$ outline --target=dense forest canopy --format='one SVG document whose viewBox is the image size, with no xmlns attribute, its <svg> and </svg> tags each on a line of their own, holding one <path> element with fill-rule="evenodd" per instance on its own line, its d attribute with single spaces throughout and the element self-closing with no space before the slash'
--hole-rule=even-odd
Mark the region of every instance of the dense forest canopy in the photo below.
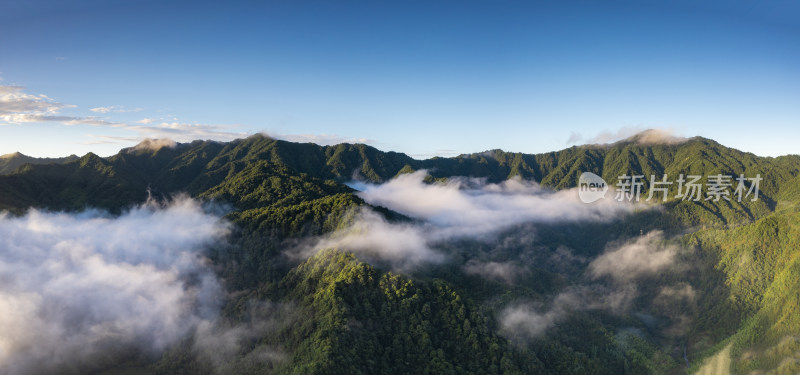
<svg viewBox="0 0 800 375">
<path fill-rule="evenodd" d="M 281 374 L 524 374 L 675 374 L 709 370 L 705 360 L 721 358 L 731 373 L 795 373 L 800 371 L 800 267 L 800 156 L 758 157 L 700 137 L 659 142 L 643 134 L 612 144 L 579 146 L 539 155 L 496 151 L 422 160 L 360 144 L 320 145 L 282 141 L 259 135 L 226 143 L 209 141 L 165 145 L 150 143 L 104 158 L 93 154 L 45 161 L 14 154 L 0 158 L 0 279 L 10 281 L 0 289 L 0 307 L 20 312 L 13 318 L 0 318 L 0 327 L 16 330 L 0 339 L 0 372 L 15 374 L 41 373 L 156 374 L 270 373 Z M 576 188 L 584 171 L 599 175 L 611 188 L 606 199 L 591 203 L 580 202 Z M 640 202 L 612 199 L 621 176 L 643 175 Z M 682 198 L 678 178 L 697 175 L 705 189 L 699 200 Z M 712 176 L 731 176 L 729 200 L 708 198 Z M 736 177 L 744 177 L 749 190 L 758 176 L 758 195 L 735 199 Z M 660 186 L 649 176 L 674 182 Z M 651 191 L 660 193 L 654 201 L 644 201 Z"/>
</svg>

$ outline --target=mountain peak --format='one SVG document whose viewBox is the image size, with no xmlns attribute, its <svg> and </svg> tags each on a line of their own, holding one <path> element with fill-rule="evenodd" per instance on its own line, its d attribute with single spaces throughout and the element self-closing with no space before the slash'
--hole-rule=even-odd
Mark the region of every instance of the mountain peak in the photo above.
<svg viewBox="0 0 800 375">
<path fill-rule="evenodd" d="M 166 138 L 156 139 L 148 138 L 141 141 L 140 143 L 133 147 L 125 149 L 126 153 L 131 153 L 139 151 L 157 151 L 165 147 L 174 148 L 179 144 L 171 139 Z"/>
<path fill-rule="evenodd" d="M 636 143 L 643 145 L 663 144 L 674 145 L 683 143 L 689 140 L 689 138 L 675 135 L 673 131 L 662 129 L 647 129 L 642 131 L 620 141 L 625 143 L 630 142 Z"/>
<path fill-rule="evenodd" d="M 19 152 L 16 152 L 7 154 L 3 155 L 0 155 L 0 159 L 9 159 L 21 157 L 25 157 L 25 155 Z"/>
</svg>

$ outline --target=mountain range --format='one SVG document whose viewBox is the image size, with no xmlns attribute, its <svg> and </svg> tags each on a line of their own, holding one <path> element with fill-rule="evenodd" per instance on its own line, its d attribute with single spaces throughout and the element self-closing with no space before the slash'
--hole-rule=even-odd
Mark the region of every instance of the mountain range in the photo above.
<svg viewBox="0 0 800 375">
<path fill-rule="evenodd" d="M 197 373 L 409 374 L 514 373 L 595 374 L 766 373 L 784 374 L 800 372 L 800 209 L 800 156 L 761 157 L 702 138 L 659 140 L 645 133 L 612 144 L 584 145 L 541 154 L 512 153 L 499 150 L 422 160 L 360 144 L 321 145 L 289 142 L 258 135 L 226 143 L 211 141 L 171 144 L 148 141 L 105 158 L 92 154 L 55 159 L 35 159 L 17 153 L 0 157 L 0 208 L 13 216 L 27 215 L 31 209 L 76 214 L 99 208 L 115 218 L 146 202 L 167 202 L 182 194 L 203 202 L 232 225 L 226 243 L 211 247 L 205 254 L 225 290 L 218 323 L 228 327 L 248 326 L 253 334 L 238 334 L 236 350 L 221 358 L 198 352 L 199 330 L 159 351 L 116 349 L 63 367 L 65 373 Z M 583 213 L 590 204 L 576 203 L 578 182 L 585 171 L 601 176 L 610 187 L 608 202 L 622 176 L 643 175 L 642 203 L 607 209 Z M 677 178 L 696 174 L 704 183 L 717 174 L 738 177 L 759 178 L 757 199 L 681 199 Z M 374 242 L 354 241 L 365 232 L 391 226 L 397 242 L 411 242 L 421 232 L 432 252 L 416 263 L 398 262 L 417 252 L 395 257 L 358 249 L 371 247 Z M 422 195 L 433 192 L 445 198 L 464 193 L 451 201 L 485 205 L 497 215 L 479 219 L 426 213 L 439 203 Z M 515 213 L 515 208 L 533 196 L 565 215 Z M 654 186 L 649 176 L 670 178 L 665 201 L 643 202 Z M 421 193 L 400 205 L 380 194 L 392 187 Z M 516 216 L 522 217 L 485 229 L 486 222 Z M 262 348 L 272 348 L 281 355 L 265 356 Z M 567 209 L 586 215 L 573 220 Z M 322 244 L 308 253 L 309 243 Z"/>
</svg>

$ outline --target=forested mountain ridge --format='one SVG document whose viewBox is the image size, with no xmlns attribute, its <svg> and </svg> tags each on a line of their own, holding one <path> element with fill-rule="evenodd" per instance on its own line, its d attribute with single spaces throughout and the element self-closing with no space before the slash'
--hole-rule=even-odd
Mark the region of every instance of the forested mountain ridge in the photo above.
<svg viewBox="0 0 800 375">
<path fill-rule="evenodd" d="M 252 304 L 292 306 L 278 327 L 252 336 L 223 365 L 199 356 L 190 339 L 174 346 L 159 357 L 135 359 L 120 369 L 113 362 L 100 367 L 101 373 L 305 373 L 314 374 L 365 373 L 507 373 L 631 373 L 682 373 L 699 368 L 703 359 L 730 344 L 734 370 L 741 373 L 757 370 L 790 373 L 796 369 L 796 350 L 800 324 L 793 319 L 800 306 L 797 297 L 797 205 L 800 201 L 800 156 L 758 157 L 697 136 L 679 143 L 642 143 L 636 137 L 610 145 L 583 145 L 543 154 L 508 153 L 500 150 L 420 161 L 400 153 L 384 152 L 367 145 L 318 146 L 255 136 L 227 143 L 202 141 L 163 147 L 134 147 L 104 159 L 92 153 L 62 164 L 25 165 L 0 178 L 0 208 L 20 215 L 31 207 L 64 212 L 100 207 L 116 215 L 148 199 L 163 200 L 180 193 L 222 206 L 235 227 L 228 245 L 210 250 L 209 257 L 229 293 L 222 314 L 232 327 L 253 319 Z M 498 183 L 517 176 L 556 191 L 575 187 L 582 171 L 601 175 L 613 190 L 619 176 L 636 174 L 645 176 L 641 200 L 647 196 L 650 176 L 702 175 L 761 176 L 758 201 L 675 199 L 677 184 L 670 185 L 669 198 L 659 209 L 638 210 L 609 222 L 549 223 L 509 228 L 492 240 L 460 240 L 437 245 L 449 260 L 404 273 L 384 264 L 371 265 L 349 252 L 325 250 L 304 260 L 287 257 L 286 250 L 317 236 L 330 233 L 354 220 L 354 212 L 369 205 L 344 183 L 354 180 L 379 184 L 421 168 L 427 170 L 433 181 L 468 176 Z M 666 272 L 644 276 L 636 283 L 597 275 L 591 264 L 620 243 L 637 245 L 655 236 L 646 246 L 662 249 L 686 263 Z M 548 329 L 532 339 L 517 340 L 504 329 L 501 316 L 519 300 L 531 301 L 541 320 L 553 319 Z M 480 276 L 474 265 L 504 269 L 515 279 Z M 599 306 L 625 293 L 632 295 L 624 312 Z M 279 348 L 280 355 L 260 360 L 247 351 L 262 347 Z M 409 219 L 383 208 L 371 207 L 388 221 Z M 644 232 L 665 232 L 664 239 Z M 684 249 L 671 252 L 678 241 Z"/>
<path fill-rule="evenodd" d="M 61 164 L 78 159 L 77 155 L 71 155 L 67 157 L 59 158 L 34 158 L 17 152 L 9 154 L 0 155 L 0 175 L 9 174 L 21 166 L 27 164 Z"/>
<path fill-rule="evenodd" d="M 258 135 L 227 143 L 200 141 L 168 147 L 152 148 L 134 147 L 105 159 L 92 154 L 61 165 L 26 165 L 9 176 L 0 176 L 0 208 L 19 210 L 32 206 L 74 210 L 89 206 L 117 210 L 146 198 L 148 193 L 169 195 L 180 192 L 210 197 L 225 180 L 229 186 L 247 173 L 242 170 L 255 162 L 267 163 L 273 167 L 336 184 L 358 179 L 377 183 L 389 180 L 398 174 L 425 168 L 434 179 L 461 176 L 484 178 L 493 183 L 516 176 L 539 182 L 542 186 L 557 189 L 575 187 L 582 171 L 601 175 L 613 190 L 619 176 L 643 175 L 642 199 L 647 197 L 651 175 L 660 180 L 665 173 L 673 183 L 669 186 L 670 204 L 688 217 L 681 219 L 694 225 L 752 220 L 774 210 L 780 200 L 792 200 L 800 196 L 795 180 L 800 172 L 800 156 L 792 155 L 775 158 L 761 157 L 722 146 L 712 140 L 696 137 L 677 144 L 642 144 L 634 138 L 607 145 L 585 145 L 543 154 L 510 153 L 496 150 L 447 158 L 416 160 L 404 154 L 380 151 L 364 144 L 341 144 L 333 146 L 293 143 Z M 716 174 L 754 178 L 760 176 L 759 201 L 713 205 L 703 202 L 686 202 L 674 198 L 677 188 L 675 181 L 680 175 L 702 175 L 703 179 Z"/>
</svg>

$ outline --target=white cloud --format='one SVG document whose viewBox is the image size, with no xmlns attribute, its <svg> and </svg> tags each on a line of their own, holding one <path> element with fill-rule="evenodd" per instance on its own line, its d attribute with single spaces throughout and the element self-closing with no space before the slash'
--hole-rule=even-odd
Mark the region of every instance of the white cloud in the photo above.
<svg viewBox="0 0 800 375">
<path fill-rule="evenodd" d="M 141 120 L 135 122 L 137 123 L 147 125 L 152 123 L 156 121 L 155 119 L 151 118 L 144 118 Z"/>
<path fill-rule="evenodd" d="M 412 217 L 422 219 L 439 227 L 443 236 L 463 236 L 474 237 L 492 233 L 516 224 L 534 222 L 608 221 L 613 220 L 635 209 L 633 205 L 612 200 L 607 200 L 590 204 L 581 202 L 575 189 L 570 189 L 553 192 L 542 188 L 535 182 L 523 180 L 517 177 L 495 184 L 487 184 L 483 179 L 451 178 L 445 183 L 428 184 L 424 182 L 427 172 L 423 170 L 399 176 L 382 185 L 364 184 L 364 190 L 357 194 L 370 204 L 382 206 Z"/>
<path fill-rule="evenodd" d="M 380 215 L 368 209 L 363 209 L 355 213 L 352 222 L 347 228 L 337 231 L 330 235 L 314 239 L 311 242 L 291 251 L 294 254 L 303 257 L 308 257 L 322 249 L 334 248 L 343 250 L 352 251 L 366 258 L 375 258 L 391 262 L 396 268 L 407 269 L 426 263 L 440 263 L 444 261 L 445 257 L 430 247 L 431 237 L 430 227 L 414 224 L 397 224 L 388 222 Z"/>
<path fill-rule="evenodd" d="M 578 293 L 566 292 L 557 295 L 549 308 L 544 309 L 540 306 L 530 303 L 513 305 L 506 308 L 501 312 L 499 318 L 501 331 L 508 337 L 514 339 L 523 341 L 533 337 L 537 337 L 541 336 L 558 321 L 564 318 L 569 312 L 579 307 L 583 302 Z"/>
<path fill-rule="evenodd" d="M 5 116 L 20 114 L 53 114 L 64 108 L 70 107 L 70 106 L 59 103 L 44 95 L 34 95 L 23 92 L 24 87 L 18 86 L 14 86 L 0 85 L 0 114 L 5 122 L 11 122 Z"/>
<path fill-rule="evenodd" d="M 15 114 L 12 114 L 0 116 L 0 119 L 8 123 L 17 123 L 54 122 L 59 122 L 68 125 L 89 125 L 100 126 L 121 127 L 125 125 L 122 123 L 112 122 L 95 117 L 76 117 L 70 116 L 50 115 L 32 114 L 19 113 Z"/>
<path fill-rule="evenodd" d="M 112 111 L 114 107 L 97 107 L 95 108 L 91 108 L 90 111 L 98 113 L 108 113 Z"/>
<path fill-rule="evenodd" d="M 680 136 L 674 128 L 646 128 L 638 126 L 636 127 L 623 127 L 615 131 L 604 131 L 590 138 L 586 139 L 579 133 L 573 132 L 567 141 L 567 144 L 574 144 L 580 142 L 587 144 L 609 144 L 628 139 L 631 139 L 640 144 L 646 145 L 655 144 L 678 144 L 687 141 L 687 138 Z"/>
<path fill-rule="evenodd" d="M 24 92 L 24 88 L 19 86 L 0 86 L 0 121 L 10 124 L 32 123 L 43 122 L 56 122 L 68 125 L 87 125 L 117 127 L 123 127 L 123 123 L 115 122 L 95 117 L 81 117 L 61 115 L 60 113 L 63 109 L 72 108 L 76 106 L 59 103 L 44 95 L 38 95 L 28 94 Z"/>
<path fill-rule="evenodd" d="M 142 108 L 128 108 L 120 106 L 108 106 L 104 107 L 99 107 L 91 108 L 90 111 L 97 113 L 102 113 L 104 114 L 113 112 L 116 113 L 138 112 L 142 111 Z"/>
<path fill-rule="evenodd" d="M 399 176 L 381 185 L 362 184 L 363 191 L 357 194 L 371 205 L 383 206 L 418 220 L 410 223 L 389 223 L 381 216 L 367 209 L 357 212 L 350 226 L 291 251 L 306 257 L 323 248 L 337 248 L 388 261 L 397 267 L 406 268 L 425 263 L 444 261 L 444 255 L 435 249 L 437 245 L 453 239 L 488 239 L 513 226 L 525 223 L 540 223 L 613 220 L 632 211 L 634 206 L 626 202 L 609 201 L 598 204 L 587 204 L 580 202 L 576 189 L 554 192 L 542 189 L 534 182 L 513 179 L 497 184 L 489 184 L 477 179 L 455 178 L 444 184 L 428 184 L 424 182 L 426 171 L 420 171 Z"/>
<path fill-rule="evenodd" d="M 626 284 L 612 288 L 598 284 L 569 287 L 555 295 L 552 301 L 546 305 L 542 303 L 513 303 L 502 310 L 498 316 L 502 334 L 509 338 L 522 343 L 541 336 L 558 322 L 568 317 L 570 313 L 586 310 L 602 310 L 618 314 L 628 311 L 633 300 L 638 294 L 636 284 Z"/>
<path fill-rule="evenodd" d="M 247 133 L 231 131 L 237 126 L 231 125 L 215 125 L 191 123 L 184 123 L 176 121 L 154 124 L 157 120 L 150 118 L 145 118 L 132 124 L 123 122 L 119 122 L 93 116 L 72 116 L 60 114 L 62 110 L 76 106 L 59 103 L 44 95 L 34 95 L 25 93 L 23 87 L 17 86 L 0 86 L 0 123 L 14 124 L 51 122 L 66 125 L 88 125 L 113 128 L 119 131 L 133 132 L 139 136 L 89 136 L 101 140 L 85 142 L 85 144 L 127 143 L 133 141 L 142 141 L 148 139 L 170 138 L 180 142 L 188 142 L 199 139 L 208 139 L 226 141 L 247 137 Z M 128 108 L 121 106 L 91 107 L 92 112 L 102 114 L 130 112 L 139 112 L 142 108 Z"/>
<path fill-rule="evenodd" d="M 640 277 L 654 274 L 671 266 L 675 263 L 679 250 L 677 246 L 664 240 L 662 231 L 652 231 L 643 236 L 632 241 L 627 242 L 616 248 L 610 249 L 590 263 L 588 270 L 590 275 L 595 278 L 609 276 L 617 282 L 627 282 Z"/>
<path fill-rule="evenodd" d="M 570 287 L 558 293 L 549 305 L 526 303 L 517 303 L 507 306 L 498 316 L 503 334 L 510 338 L 523 342 L 542 335 L 557 322 L 567 317 L 570 312 L 585 310 L 603 310 L 618 314 L 628 311 L 639 294 L 638 279 L 669 269 L 680 269 L 677 264 L 678 246 L 670 243 L 663 238 L 663 232 L 653 231 L 642 237 L 607 247 L 605 252 L 589 264 L 587 273 L 594 280 L 607 276 L 614 282 L 608 285 L 594 283 Z M 694 291 L 690 285 L 684 283 L 679 286 L 662 288 L 654 302 L 655 306 L 663 305 L 665 301 L 687 300 L 693 303 Z M 674 325 L 668 332 L 684 332 L 688 321 L 686 315 L 673 316 Z"/>
<path fill-rule="evenodd" d="M 146 139 L 141 142 L 132 148 L 134 150 L 149 150 L 156 151 L 164 147 L 173 148 L 177 146 L 176 142 L 170 139 Z"/>
<path fill-rule="evenodd" d="M 229 227 L 217 217 L 203 212 L 196 202 L 182 197 L 163 210 L 150 204 L 136 208 L 115 219 L 94 210 L 75 215 L 33 211 L 22 217 L 0 216 L 0 320 L 0 372 L 8 374 L 48 373 L 91 370 L 92 360 L 101 357 L 107 360 L 139 350 L 148 353 L 157 353 L 183 337 L 201 322 L 215 317 L 220 303 L 221 287 L 202 254 L 203 248 L 223 238 Z"/>
</svg>

